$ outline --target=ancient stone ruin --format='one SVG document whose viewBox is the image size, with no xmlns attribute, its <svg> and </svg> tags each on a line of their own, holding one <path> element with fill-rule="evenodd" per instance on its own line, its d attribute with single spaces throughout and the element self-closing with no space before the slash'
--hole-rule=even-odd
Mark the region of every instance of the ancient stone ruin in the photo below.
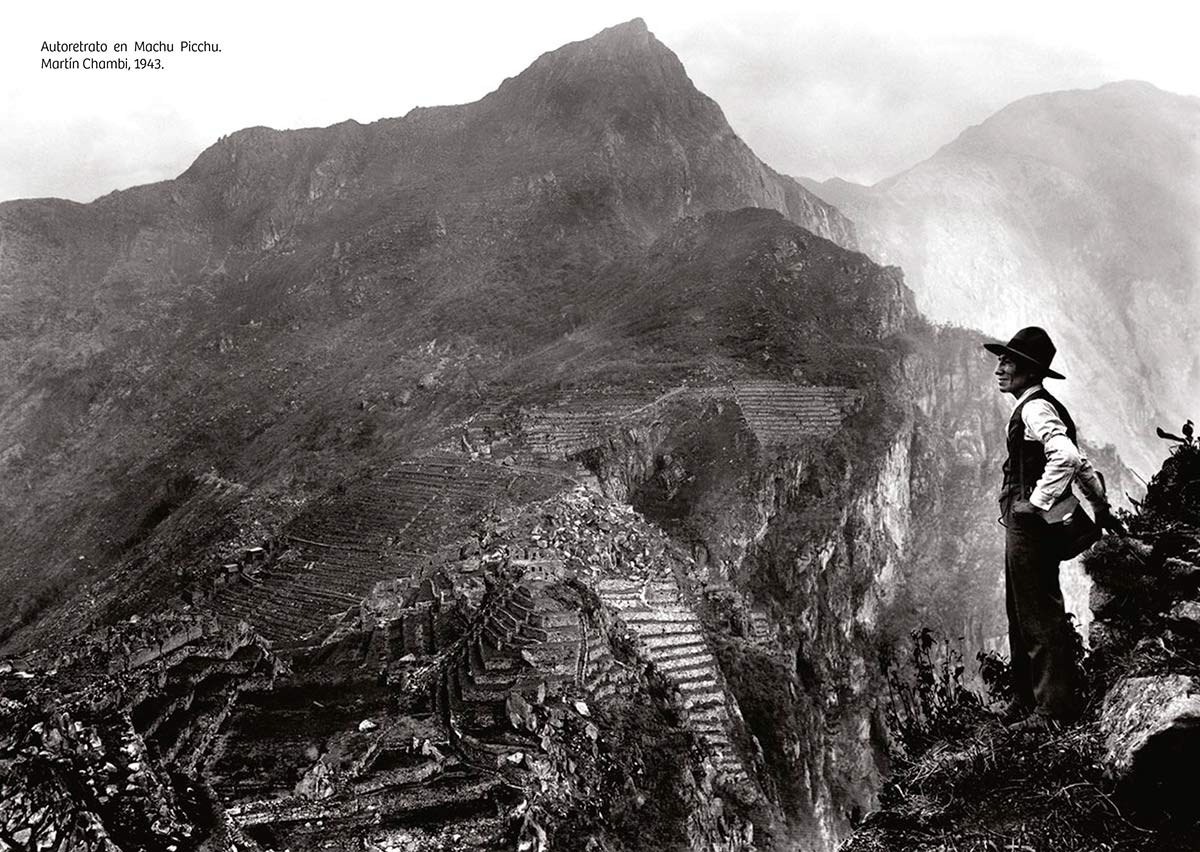
<svg viewBox="0 0 1200 852">
<path fill-rule="evenodd" d="M 753 832 L 746 814 L 760 798 L 761 751 L 725 681 L 700 615 L 703 572 L 691 555 L 626 505 L 604 496 L 593 475 L 569 457 L 652 415 L 658 395 L 616 406 L 606 399 L 576 415 L 584 425 L 568 448 L 545 446 L 546 412 L 531 413 L 523 431 L 488 429 L 494 451 L 480 455 L 480 432 L 458 453 L 418 457 L 331 496 L 263 545 L 247 548 L 183 595 L 177 615 L 127 622 L 26 670 L 10 664 L 0 678 L 8 735 L 1 755 L 5 787 L 2 848 L 191 849 L 318 849 L 327 848 L 442 849 L 542 848 L 548 835 L 587 842 L 613 830 L 604 811 L 645 808 L 664 772 L 669 773 L 676 835 L 701 848 L 750 848 Z M 757 642 L 771 642 L 770 618 L 761 609 L 745 617 Z M 622 716 L 640 712 L 636 748 L 621 744 Z"/>
</svg>

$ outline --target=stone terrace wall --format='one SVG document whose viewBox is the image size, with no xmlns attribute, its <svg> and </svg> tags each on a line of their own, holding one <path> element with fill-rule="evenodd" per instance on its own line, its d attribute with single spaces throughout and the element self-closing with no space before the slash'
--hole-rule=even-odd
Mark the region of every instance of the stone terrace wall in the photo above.
<svg viewBox="0 0 1200 852">
<path fill-rule="evenodd" d="M 193 776 L 198 762 L 244 688 L 269 686 L 282 669 L 258 637 L 243 626 L 223 627 L 205 618 L 166 617 L 122 623 L 100 635 L 79 638 L 50 669 L 0 670 L 0 843 L 5 848 L 96 850 L 191 848 L 203 834 L 221 831 L 212 821 L 212 806 L 200 784 L 178 782 Z"/>
</svg>

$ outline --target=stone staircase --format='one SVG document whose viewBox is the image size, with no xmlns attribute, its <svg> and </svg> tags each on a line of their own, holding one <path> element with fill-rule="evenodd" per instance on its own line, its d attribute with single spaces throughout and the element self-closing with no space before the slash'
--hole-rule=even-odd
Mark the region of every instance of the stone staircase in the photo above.
<svg viewBox="0 0 1200 852">
<path fill-rule="evenodd" d="M 733 720 L 730 713 L 730 698 L 724 688 L 717 662 L 704 638 L 701 624 L 692 607 L 685 602 L 676 582 L 668 577 L 641 582 L 620 578 L 606 578 L 599 581 L 597 590 L 602 601 L 619 612 L 622 619 L 641 640 L 650 660 L 679 691 L 693 728 L 713 750 L 719 775 L 733 786 L 753 786 L 744 764 L 731 739 Z"/>
<path fill-rule="evenodd" d="M 764 645 L 772 643 L 775 638 L 775 630 L 766 611 L 755 608 L 750 610 L 749 617 L 749 639 L 757 644 Z"/>
</svg>

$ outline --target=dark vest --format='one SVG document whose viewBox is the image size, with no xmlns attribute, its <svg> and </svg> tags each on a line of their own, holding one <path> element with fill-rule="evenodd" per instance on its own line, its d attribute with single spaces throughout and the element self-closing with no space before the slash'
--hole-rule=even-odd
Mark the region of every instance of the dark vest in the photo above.
<svg viewBox="0 0 1200 852">
<path fill-rule="evenodd" d="M 1025 405 L 1032 400 L 1043 399 L 1052 404 L 1066 428 L 1068 438 L 1076 444 L 1076 426 L 1063 404 L 1042 388 L 1031 395 L 1015 408 L 1007 428 L 1007 447 L 1008 455 L 1003 467 L 1003 481 L 1000 500 L 1002 517 L 1006 515 L 1012 502 L 1018 499 L 1028 499 L 1045 469 L 1046 459 L 1043 444 L 1039 441 L 1029 441 L 1024 438 L 1025 428 L 1022 418 L 1022 411 Z"/>
</svg>

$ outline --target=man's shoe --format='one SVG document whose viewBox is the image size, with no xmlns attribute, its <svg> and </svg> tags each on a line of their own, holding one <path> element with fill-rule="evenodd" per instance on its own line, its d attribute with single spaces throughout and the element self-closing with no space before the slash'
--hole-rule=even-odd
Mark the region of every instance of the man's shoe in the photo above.
<svg viewBox="0 0 1200 852">
<path fill-rule="evenodd" d="M 999 711 L 998 715 L 1000 722 L 1004 725 L 1010 725 L 1029 716 L 1034 710 L 1033 706 L 1019 699 L 1012 699 L 1004 708 Z"/>
<path fill-rule="evenodd" d="M 1025 717 L 1008 725 L 1008 730 L 1018 733 L 1048 732 L 1052 733 L 1061 730 L 1063 724 L 1049 715 L 1035 709 Z"/>
</svg>

